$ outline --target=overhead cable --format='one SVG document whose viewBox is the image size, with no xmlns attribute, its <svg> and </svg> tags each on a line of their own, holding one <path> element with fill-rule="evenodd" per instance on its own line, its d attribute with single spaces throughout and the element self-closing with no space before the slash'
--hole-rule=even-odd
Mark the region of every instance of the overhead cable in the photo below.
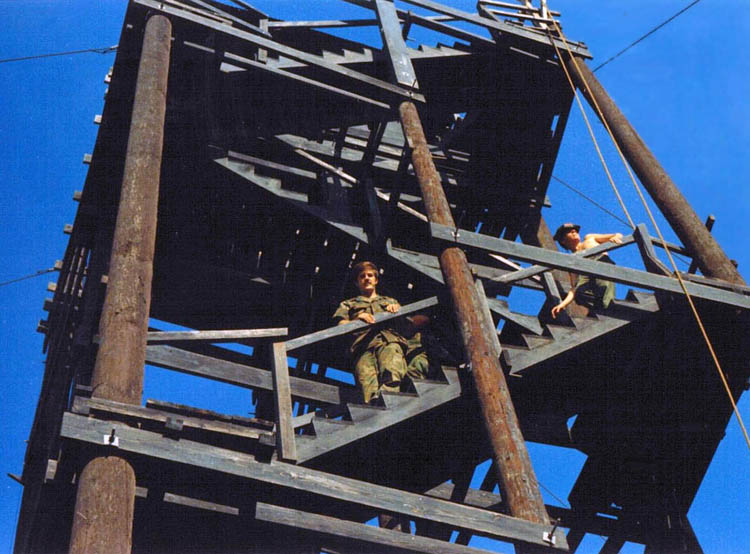
<svg viewBox="0 0 750 554">
<path fill-rule="evenodd" d="M 19 281 L 28 279 L 56 271 L 54 267 L 53 268 L 43 269 L 31 274 L 0 283 L 0 287 L 8 285 Z"/>
<path fill-rule="evenodd" d="M 682 9 L 666 20 L 658 25 L 617 53 L 593 69 L 592 72 L 595 72 L 600 69 L 643 40 L 678 17 L 680 15 L 702 0 L 695 0 L 690 4 Z"/>
<path fill-rule="evenodd" d="M 105 54 L 116 51 L 119 45 L 113 45 L 113 46 L 80 50 L 63 52 L 52 53 L 37 55 L 13 58 L 0 59 L 0 63 L 16 62 L 44 58 L 59 56 L 87 53 L 94 53 Z"/>
</svg>

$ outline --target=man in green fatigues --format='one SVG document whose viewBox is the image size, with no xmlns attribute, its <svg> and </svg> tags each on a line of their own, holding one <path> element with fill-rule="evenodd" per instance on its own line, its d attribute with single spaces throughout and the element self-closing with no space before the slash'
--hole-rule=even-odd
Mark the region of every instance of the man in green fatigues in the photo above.
<svg viewBox="0 0 750 554">
<path fill-rule="evenodd" d="M 556 318 L 559 313 L 575 299 L 579 303 L 590 307 L 606 309 L 614 298 L 615 294 L 615 286 L 613 282 L 598 278 L 591 278 L 585 275 L 580 275 L 576 277 L 571 272 L 571 288 L 566 297 L 551 310 L 552 317 Z M 612 242 L 618 244 L 622 244 L 622 237 L 621 233 L 609 234 L 587 234 L 582 241 L 579 234 L 580 225 L 569 223 L 565 223 L 558 228 L 554 237 L 562 246 L 573 253 L 589 249 L 606 242 Z M 604 253 L 592 259 L 608 263 L 615 263 Z"/>
<path fill-rule="evenodd" d="M 354 363 L 355 376 L 366 403 L 376 402 L 382 391 L 398 392 L 406 378 L 418 379 L 426 377 L 424 356 L 419 353 L 410 357 L 412 364 L 407 363 L 406 353 L 418 350 L 418 344 L 413 337 L 408 340 L 396 329 L 389 327 L 378 329 L 369 329 L 356 333 L 350 350 Z M 374 315 L 382 312 L 397 313 L 401 306 L 394 298 L 377 295 L 378 269 L 373 263 L 365 261 L 356 265 L 353 269 L 356 284 L 360 292 L 359 296 L 341 302 L 333 317 L 338 320 L 339 325 L 359 320 L 371 324 L 375 322 Z"/>
</svg>

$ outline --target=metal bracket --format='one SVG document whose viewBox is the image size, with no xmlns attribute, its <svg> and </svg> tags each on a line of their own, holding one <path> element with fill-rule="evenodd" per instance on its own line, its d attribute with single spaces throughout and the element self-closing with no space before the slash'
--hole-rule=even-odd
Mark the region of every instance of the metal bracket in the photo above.
<svg viewBox="0 0 750 554">
<path fill-rule="evenodd" d="M 116 429 L 112 428 L 111 434 L 107 435 L 103 435 L 103 445 L 108 446 L 119 447 L 119 437 L 116 436 Z"/>
<path fill-rule="evenodd" d="M 543 532 L 542 540 L 547 543 L 551 545 L 555 545 L 556 543 L 555 530 L 556 532 L 560 522 L 559 518 L 553 522 L 553 529 L 549 532 Z"/>
</svg>

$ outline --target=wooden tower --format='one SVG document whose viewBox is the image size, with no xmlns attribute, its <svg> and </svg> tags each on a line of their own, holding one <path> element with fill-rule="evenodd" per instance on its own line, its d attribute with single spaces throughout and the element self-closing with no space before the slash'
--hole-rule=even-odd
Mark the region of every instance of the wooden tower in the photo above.
<svg viewBox="0 0 750 554">
<path fill-rule="evenodd" d="M 474 535 L 511 543 L 521 552 L 574 551 L 588 532 L 607 537 L 601 552 L 617 552 L 626 541 L 646 544 L 648 552 L 702 552 L 685 516 L 733 412 L 688 305 L 685 290 L 696 304 L 736 399 L 747 381 L 749 288 L 585 65 L 586 45 L 563 39 L 546 4 L 482 1 L 472 14 L 429 0 L 344 0 L 370 10 L 368 20 L 281 21 L 239 0 L 130 0 L 90 168 L 46 326 L 46 370 L 23 471 L 24 493 L 15 546 L 17 553 L 48 552 L 471 553 L 492 551 L 468 543 Z M 563 66 L 614 133 L 631 165 L 683 244 L 661 243 L 640 224 L 620 244 L 608 243 L 575 256 L 558 252 L 541 213 L 573 98 Z M 375 325 L 392 325 L 417 312 L 431 318 L 424 342 L 432 373 L 403 392 L 383 395 L 382 405 L 364 405 L 350 375 L 347 344 L 364 323 L 336 326 L 330 316 L 350 291 L 352 264 L 368 258 L 380 264 L 386 293 L 401 300 L 400 312 L 379 317 Z M 247 411 L 236 415 L 142 397 L 145 364 L 247 389 Z M 588 457 L 564 508 L 543 505 L 524 440 L 580 450 Z M 606 310 L 570 309 L 553 322 L 547 314 L 569 287 L 567 271 L 635 287 Z M 594 258 L 615 248 L 638 248 L 645 270 L 611 265 Z M 677 276 L 657 258 L 655 246 L 693 258 L 695 270 Z M 519 286 L 538 295 L 542 310 L 525 314 L 506 299 Z M 329 29 L 377 28 L 384 46 L 377 49 Z M 417 27 L 438 33 L 446 44 L 417 45 L 406 40 Z M 494 460 L 481 486 L 472 481 L 477 465 Z"/>
</svg>

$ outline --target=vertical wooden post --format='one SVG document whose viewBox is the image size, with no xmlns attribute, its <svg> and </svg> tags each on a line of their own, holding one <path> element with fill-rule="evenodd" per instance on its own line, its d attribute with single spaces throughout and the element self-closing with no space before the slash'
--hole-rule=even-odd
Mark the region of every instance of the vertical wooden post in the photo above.
<svg viewBox="0 0 750 554">
<path fill-rule="evenodd" d="M 483 309 L 464 252 L 456 247 L 447 247 L 439 255 L 440 266 L 451 295 L 465 350 L 469 361 L 485 423 L 498 469 L 498 484 L 512 516 L 540 523 L 550 523 L 529 457 L 505 379 L 497 357 L 493 355 L 496 348 L 488 339 L 482 328 Z M 416 107 L 412 102 L 406 101 L 398 107 L 404 134 L 412 151 L 412 162 L 421 190 L 429 221 L 452 227 L 455 225 L 438 173 L 431 156 Z"/>
<path fill-rule="evenodd" d="M 689 250 L 705 275 L 719 278 L 731 282 L 744 284 L 744 280 L 708 230 L 701 222 L 687 201 L 661 165 L 588 67 L 582 60 L 574 61 L 568 57 L 570 70 L 576 85 L 583 93 L 587 100 L 597 113 L 596 104 L 601 109 L 603 118 L 612 131 L 628 162 L 682 242 Z"/>
<path fill-rule="evenodd" d="M 108 275 L 108 284 L 99 327 L 101 339 L 92 378 L 93 396 L 133 404 L 141 403 L 146 340 L 151 295 L 158 198 L 166 107 L 166 95 L 171 45 L 171 22 L 163 16 L 151 16 L 146 25 L 137 82 L 120 199 Z M 131 552 L 135 486 L 135 476 L 132 466 L 125 460 L 115 455 L 97 457 L 89 461 L 80 474 L 71 535 L 70 553 L 81 554 L 93 552 L 126 553 Z"/>
<path fill-rule="evenodd" d="M 297 459 L 295 437 L 292 420 L 292 404 L 286 346 L 286 342 L 277 342 L 272 345 L 272 374 L 274 390 L 276 434 L 278 458 L 283 461 L 296 462 Z"/>
</svg>

